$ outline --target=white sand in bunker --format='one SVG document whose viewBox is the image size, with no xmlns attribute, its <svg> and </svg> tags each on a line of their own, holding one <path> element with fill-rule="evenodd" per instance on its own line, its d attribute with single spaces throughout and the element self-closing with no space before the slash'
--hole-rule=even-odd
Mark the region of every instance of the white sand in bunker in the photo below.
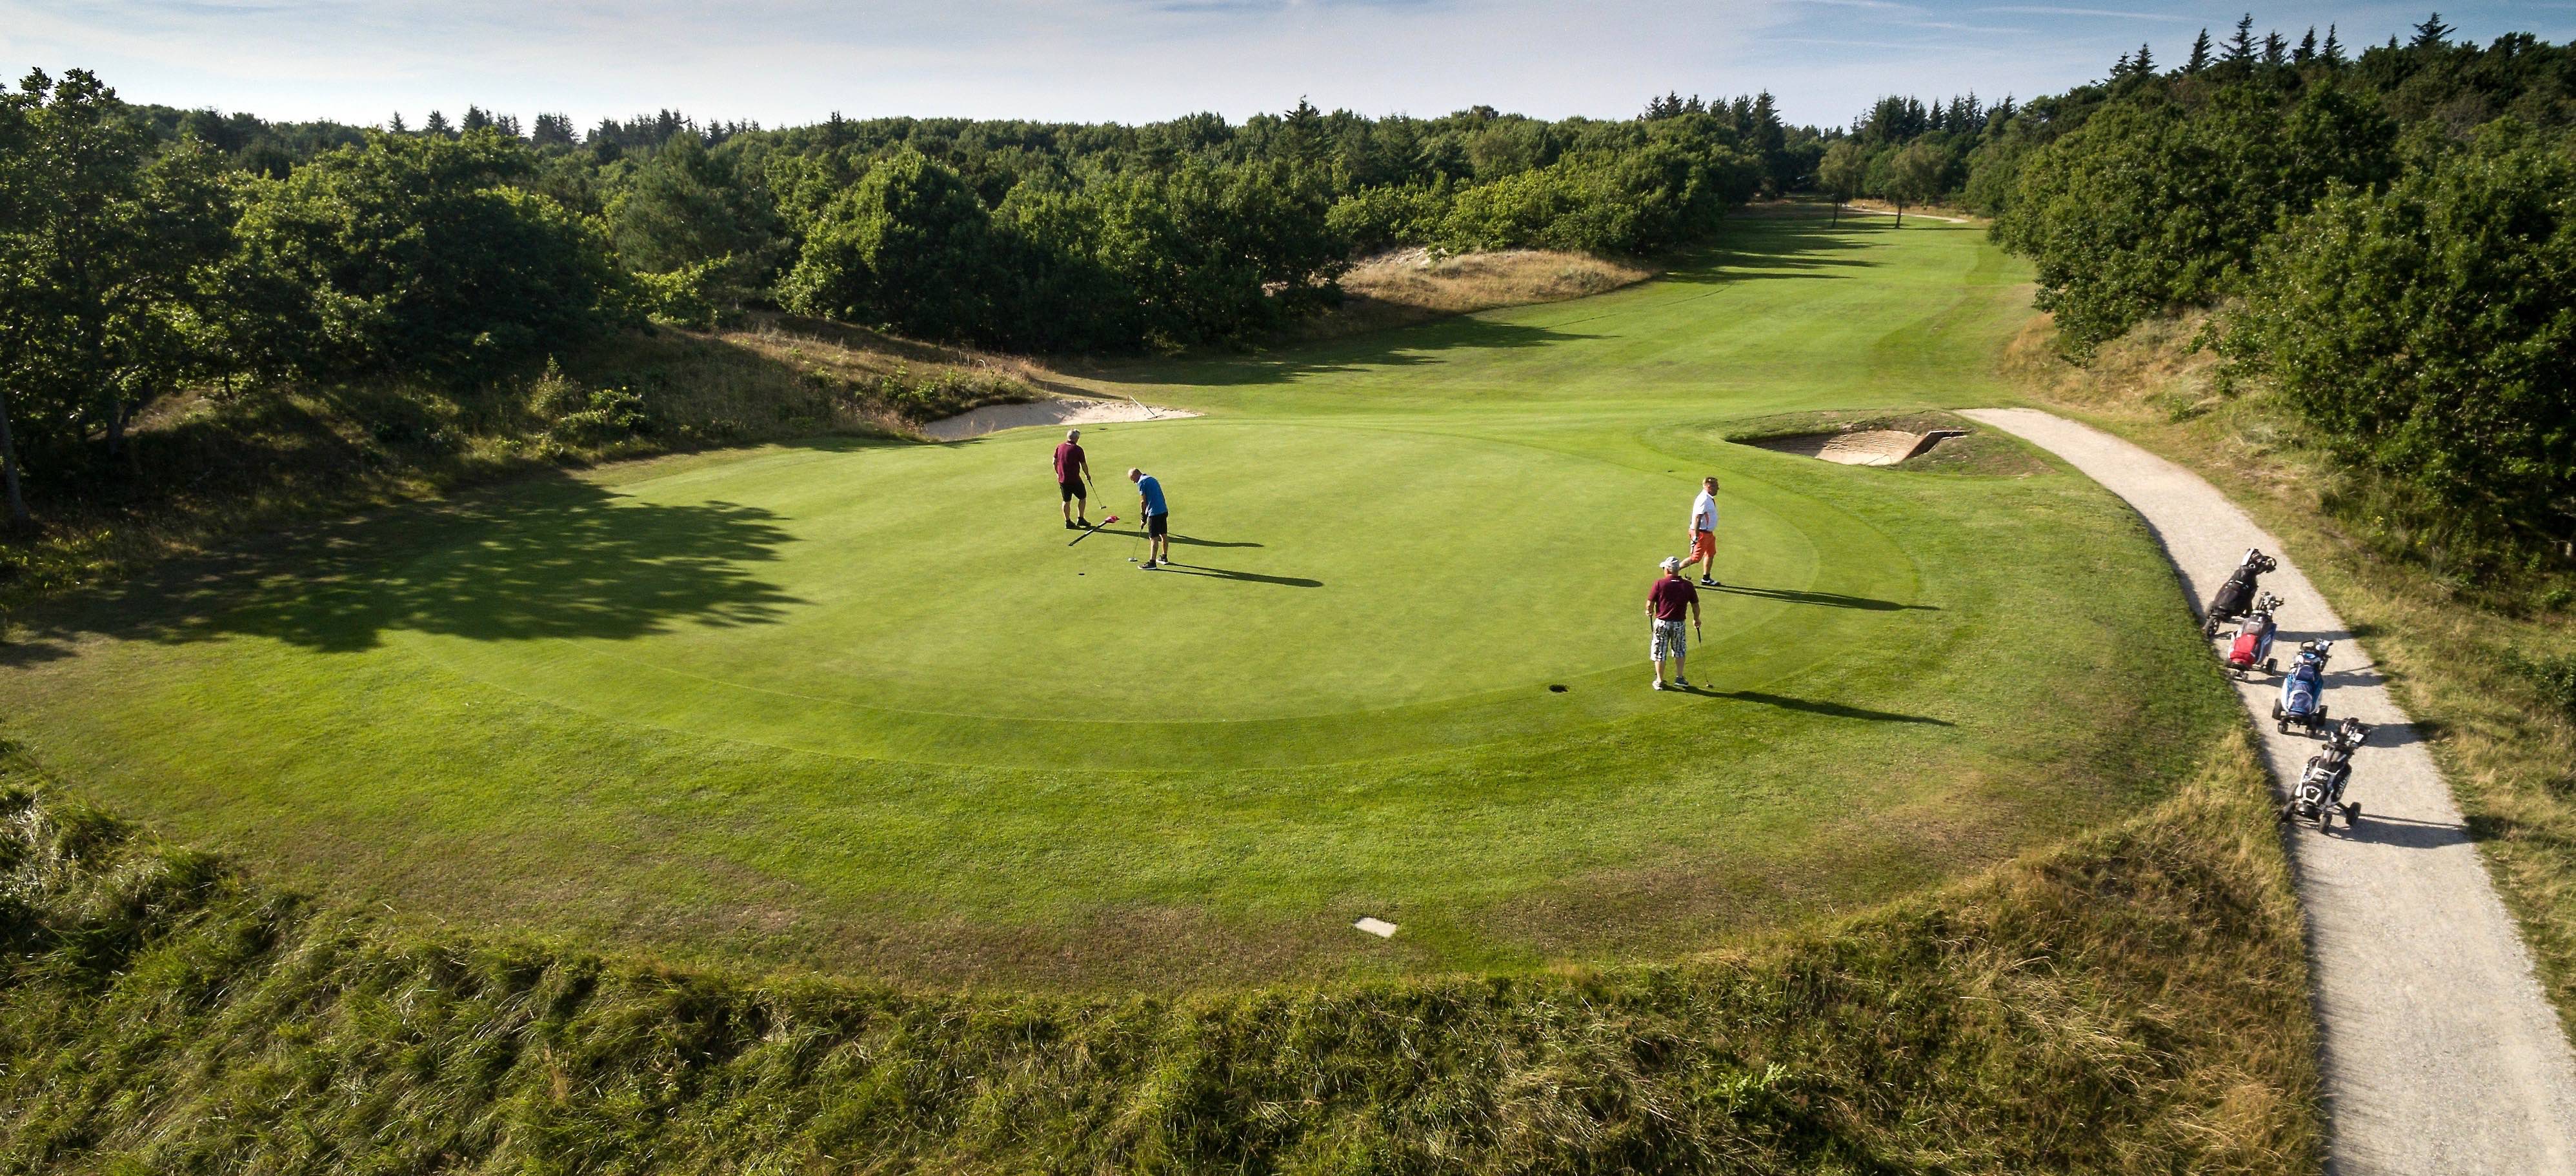
<svg viewBox="0 0 2576 1176">
<path fill-rule="evenodd" d="M 1897 464 L 1930 449 L 1943 438 L 1964 435 L 1964 430 L 1942 430 L 1918 432 L 1894 430 L 1859 430 L 1847 432 L 1806 434 L 1763 439 L 1751 442 L 1758 447 L 1850 465 L 1880 466 Z"/>
<path fill-rule="evenodd" d="M 1177 409 L 1146 406 L 1132 400 L 1061 398 L 1016 404 L 991 405 L 925 425 L 921 431 L 933 439 L 943 441 L 963 440 L 1003 430 L 1038 425 L 1075 425 L 1195 417 L 1197 413 Z"/>
</svg>

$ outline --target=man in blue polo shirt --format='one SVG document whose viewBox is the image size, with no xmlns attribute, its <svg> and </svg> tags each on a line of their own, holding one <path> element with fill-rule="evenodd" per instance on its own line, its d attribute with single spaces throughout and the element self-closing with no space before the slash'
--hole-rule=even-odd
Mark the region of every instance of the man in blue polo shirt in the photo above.
<svg viewBox="0 0 2576 1176">
<path fill-rule="evenodd" d="M 1168 509 L 1162 488 L 1156 478 L 1132 467 L 1128 472 L 1128 479 L 1136 485 L 1140 495 L 1140 505 L 1149 542 L 1148 557 L 1141 566 L 1143 570 L 1152 570 L 1168 561 Z"/>
</svg>

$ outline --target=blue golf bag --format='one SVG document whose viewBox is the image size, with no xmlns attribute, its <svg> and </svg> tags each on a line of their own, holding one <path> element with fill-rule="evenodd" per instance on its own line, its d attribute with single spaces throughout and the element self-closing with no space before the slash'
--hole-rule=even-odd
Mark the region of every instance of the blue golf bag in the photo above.
<svg viewBox="0 0 2576 1176">
<path fill-rule="evenodd" d="M 2279 733 L 2287 733 L 2292 724 L 2300 725 L 2308 735 L 2316 735 L 2326 723 L 2327 707 L 2323 700 L 2323 674 L 2331 650 L 2331 642 L 2309 641 L 2301 644 L 2297 660 L 2283 678 L 2280 695 L 2272 711 Z"/>
</svg>

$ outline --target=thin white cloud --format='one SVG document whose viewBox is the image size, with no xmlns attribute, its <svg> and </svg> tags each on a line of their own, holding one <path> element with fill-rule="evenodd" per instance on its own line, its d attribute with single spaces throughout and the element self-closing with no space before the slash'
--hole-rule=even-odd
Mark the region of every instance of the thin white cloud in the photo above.
<svg viewBox="0 0 2576 1176">
<path fill-rule="evenodd" d="M 2205 23 L 2204 18 L 2179 14 L 2052 6 L 1985 6 L 1973 10 L 1986 13 L 2059 16 L 2172 22 L 2186 24 Z"/>
</svg>

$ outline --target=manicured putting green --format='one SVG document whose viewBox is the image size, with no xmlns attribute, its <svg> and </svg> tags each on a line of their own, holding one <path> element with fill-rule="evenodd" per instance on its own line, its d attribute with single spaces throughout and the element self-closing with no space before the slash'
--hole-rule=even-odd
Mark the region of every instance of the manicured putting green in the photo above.
<svg viewBox="0 0 2576 1176">
<path fill-rule="evenodd" d="M 1165 479 L 1178 522 L 1170 570 L 1143 571 L 1143 531 L 1125 521 L 1077 543 L 1062 529 L 1046 465 L 1052 431 L 939 447 L 788 450 L 700 469 L 621 480 L 605 502 L 563 503 L 558 519 L 581 533 L 495 541 L 492 526 L 460 529 L 444 547 L 385 578 L 387 593 L 524 576 L 531 545 L 558 554 L 513 593 L 533 602 L 579 600 L 591 586 L 644 596 L 668 590 L 667 576 L 619 576 L 577 554 L 606 535 L 669 530 L 659 515 L 689 517 L 763 586 L 758 593 L 646 626 L 531 626 L 527 637 L 501 637 L 463 617 L 392 629 L 389 640 L 435 665 L 531 697 L 615 719 L 838 754 L 978 763 L 1174 766 L 1292 762 L 1422 750 L 1468 734 L 1531 734 L 1651 706 L 1639 680 L 1639 600 L 1656 552 L 1679 549 L 1680 518 L 1670 475 L 1541 447 L 1412 430 L 1202 420 L 1096 428 L 1088 435 L 1117 512 L 1132 521 L 1136 503 L 1117 472 L 1141 464 Z M 1893 544 L 1850 514 L 1745 477 L 1729 496 L 1727 571 L 1740 585 L 1903 597 L 1912 568 Z M 1744 685 L 1828 656 L 1865 609 L 1808 619 L 1795 642 L 1768 641 L 1794 603 L 1771 593 L 1709 593 L 1705 682 Z M 712 575 L 683 548 L 655 562 L 682 575 Z"/>
<path fill-rule="evenodd" d="M 1110 511 L 1133 514 L 1120 473 L 1138 464 L 1168 480 L 1182 568 L 1141 573 L 1129 524 L 1068 548 L 1048 473 L 1049 429 L 937 446 L 833 438 L 555 475 L 280 536 L 40 615 L 0 657 L 0 732 L 61 780 L 178 835 L 411 917 L 535 929 L 687 957 L 808 965 L 928 984 L 1161 987 L 1657 958 L 1926 887 L 2152 802 L 2234 718 L 2151 538 L 2117 500 L 1999 440 L 2014 461 L 1929 471 L 1848 468 L 1724 442 L 1727 421 L 1786 412 L 1999 403 L 1994 360 L 2028 314 L 2026 276 L 1970 230 L 1756 217 L 1666 279 L 1583 301 L 1516 309 L 1269 354 L 1134 363 L 1087 379 L 1206 416 L 1086 430 Z M 1697 478 L 1723 477 L 1720 576 L 1686 694 L 1650 692 L 1642 598 L 1657 558 L 1679 552 Z M 1401 925 L 1392 939 L 1352 930 L 1361 915 Z"/>
</svg>

